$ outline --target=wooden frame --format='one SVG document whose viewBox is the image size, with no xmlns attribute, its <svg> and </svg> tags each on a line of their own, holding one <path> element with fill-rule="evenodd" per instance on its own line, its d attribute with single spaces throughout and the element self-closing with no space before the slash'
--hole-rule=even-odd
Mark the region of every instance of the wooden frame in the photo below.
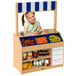
<svg viewBox="0 0 76 76">
<path fill-rule="evenodd" d="M 16 3 L 16 34 L 18 37 L 18 3 Z"/>
<path fill-rule="evenodd" d="M 57 22 L 57 1 L 55 2 L 55 6 L 54 17 L 54 30 L 53 28 L 54 34 L 56 32 Z"/>
<path fill-rule="evenodd" d="M 56 33 L 57 21 L 57 1 L 55 1 L 55 5 L 54 16 L 54 27 L 53 32 Z M 16 35 L 18 35 L 18 3 L 16 3 Z"/>
<path fill-rule="evenodd" d="M 32 46 L 26 47 L 22 47 L 19 37 L 20 37 L 18 33 L 18 3 L 16 3 L 16 34 L 13 35 L 13 42 L 14 46 L 13 44 L 14 48 L 13 46 L 14 50 L 13 48 L 14 52 L 14 65 L 20 72 L 22 74 L 30 72 L 38 71 L 52 68 L 59 67 L 63 66 L 64 62 L 64 41 L 60 42 L 54 43 L 45 44 Z M 51 63 L 50 61 L 50 63 L 51 65 L 49 66 L 35 67 L 31 69 L 26 69 L 28 70 L 23 71 L 22 66 L 23 62 L 32 61 L 40 59 L 44 59 L 45 58 L 50 58 Z M 44 49 L 49 49 L 51 54 L 48 56 L 43 57 L 39 57 L 36 59 L 31 59 L 24 61 L 22 59 L 22 53 L 27 52 L 38 50 L 43 50 Z M 62 59 L 62 64 L 56 65 L 52 65 L 52 54 L 52 48 L 56 48 L 57 47 L 63 47 L 63 52 L 62 57 L 63 61 Z M 54 26 L 53 33 L 54 33 L 58 32 L 56 31 L 57 23 L 57 0 L 55 3 L 54 17 Z"/>
</svg>

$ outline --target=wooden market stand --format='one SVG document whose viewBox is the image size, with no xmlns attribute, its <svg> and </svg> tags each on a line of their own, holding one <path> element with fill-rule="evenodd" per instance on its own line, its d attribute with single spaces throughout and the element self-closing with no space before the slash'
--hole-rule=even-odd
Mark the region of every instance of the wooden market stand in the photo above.
<svg viewBox="0 0 76 76">
<path fill-rule="evenodd" d="M 64 60 L 64 41 L 63 40 L 60 42 L 52 43 L 37 45 L 23 47 L 21 43 L 20 38 L 24 37 L 22 38 L 25 38 L 31 36 L 30 32 L 29 35 L 25 36 L 20 37 L 22 36 L 20 36 L 18 32 L 18 12 L 19 6 L 18 8 L 18 3 L 16 3 L 16 34 L 13 35 L 14 47 L 13 46 L 14 50 L 14 66 L 19 70 L 21 74 L 31 72 L 42 70 L 53 68 L 63 66 Z M 48 66 L 34 67 L 33 67 L 30 69 L 23 70 L 22 66 L 23 62 L 32 61 L 38 60 L 41 59 L 45 59 L 46 58 L 50 58 L 50 65 Z M 45 50 L 43 49 L 48 49 L 50 53 L 50 55 L 46 56 L 44 56 L 36 58 L 28 59 L 24 61 L 22 58 L 22 54 L 25 52 L 27 52 L 39 50 Z M 53 58 L 54 54 L 53 56 L 54 52 L 54 49 L 55 51 L 56 49 L 58 54 L 58 49 L 60 49 L 61 47 L 61 53 L 62 53 L 61 57 L 62 57 L 61 63 L 56 64 L 58 63 L 54 64 L 53 60 L 54 56 Z M 54 18 L 54 28 L 52 33 L 49 34 L 54 34 L 59 33 L 60 35 L 59 31 L 58 33 L 56 29 L 57 23 L 57 1 L 54 1 L 55 3 Z M 32 36 L 36 36 L 34 35 L 36 34 L 32 35 Z"/>
</svg>

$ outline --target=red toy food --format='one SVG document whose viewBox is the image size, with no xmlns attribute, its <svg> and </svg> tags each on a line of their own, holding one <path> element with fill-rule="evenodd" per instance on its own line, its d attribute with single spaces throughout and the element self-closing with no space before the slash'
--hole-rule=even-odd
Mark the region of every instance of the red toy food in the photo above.
<svg viewBox="0 0 76 76">
<path fill-rule="evenodd" d="M 48 43 L 47 38 L 45 36 L 36 38 L 35 37 L 37 44 Z"/>
<path fill-rule="evenodd" d="M 33 57 L 36 58 L 38 57 L 38 52 L 36 51 L 33 52 Z"/>
<path fill-rule="evenodd" d="M 22 41 L 21 41 L 23 46 L 35 45 L 34 44 L 34 40 L 32 39 L 33 40 L 29 39 L 26 40 L 22 39 Z"/>
</svg>

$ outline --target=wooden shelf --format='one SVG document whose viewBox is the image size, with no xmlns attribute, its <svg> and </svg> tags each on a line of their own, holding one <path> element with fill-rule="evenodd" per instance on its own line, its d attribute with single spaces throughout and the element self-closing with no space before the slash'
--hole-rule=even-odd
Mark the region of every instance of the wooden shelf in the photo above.
<svg viewBox="0 0 76 76">
<path fill-rule="evenodd" d="M 52 66 L 50 65 L 48 66 L 43 66 L 37 67 L 33 67 L 30 69 L 23 70 L 23 72 L 26 72 L 36 70 L 41 70 L 39 69 L 44 70 L 46 68 L 48 68 Z"/>
<path fill-rule="evenodd" d="M 51 65 L 47 66 L 35 67 L 30 68 L 32 69 L 27 69 L 22 72 L 22 73 L 26 73 L 31 72 L 43 70 L 51 68 L 60 67 L 64 65 L 62 64 L 53 66 Z"/>
<path fill-rule="evenodd" d="M 22 47 L 22 52 L 28 52 L 33 51 L 46 49 L 50 49 L 56 47 L 64 46 L 64 40 L 63 42 L 51 43 L 46 44 L 36 45 L 32 46 Z M 27 49 L 27 50 L 26 51 L 26 49 Z"/>
<path fill-rule="evenodd" d="M 23 62 L 34 61 L 36 60 L 48 58 L 52 58 L 52 56 L 41 56 L 37 58 L 27 59 L 29 60 L 23 60 Z"/>
</svg>

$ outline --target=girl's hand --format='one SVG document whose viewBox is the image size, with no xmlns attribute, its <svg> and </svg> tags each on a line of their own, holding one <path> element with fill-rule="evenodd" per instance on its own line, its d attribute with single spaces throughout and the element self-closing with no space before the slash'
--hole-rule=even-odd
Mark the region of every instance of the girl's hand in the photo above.
<svg viewBox="0 0 76 76">
<path fill-rule="evenodd" d="M 36 34 L 41 34 L 42 32 L 43 31 L 38 32 L 40 31 L 35 31 Z"/>
<path fill-rule="evenodd" d="M 36 34 L 40 34 L 40 32 L 36 31 L 35 32 Z"/>
</svg>

